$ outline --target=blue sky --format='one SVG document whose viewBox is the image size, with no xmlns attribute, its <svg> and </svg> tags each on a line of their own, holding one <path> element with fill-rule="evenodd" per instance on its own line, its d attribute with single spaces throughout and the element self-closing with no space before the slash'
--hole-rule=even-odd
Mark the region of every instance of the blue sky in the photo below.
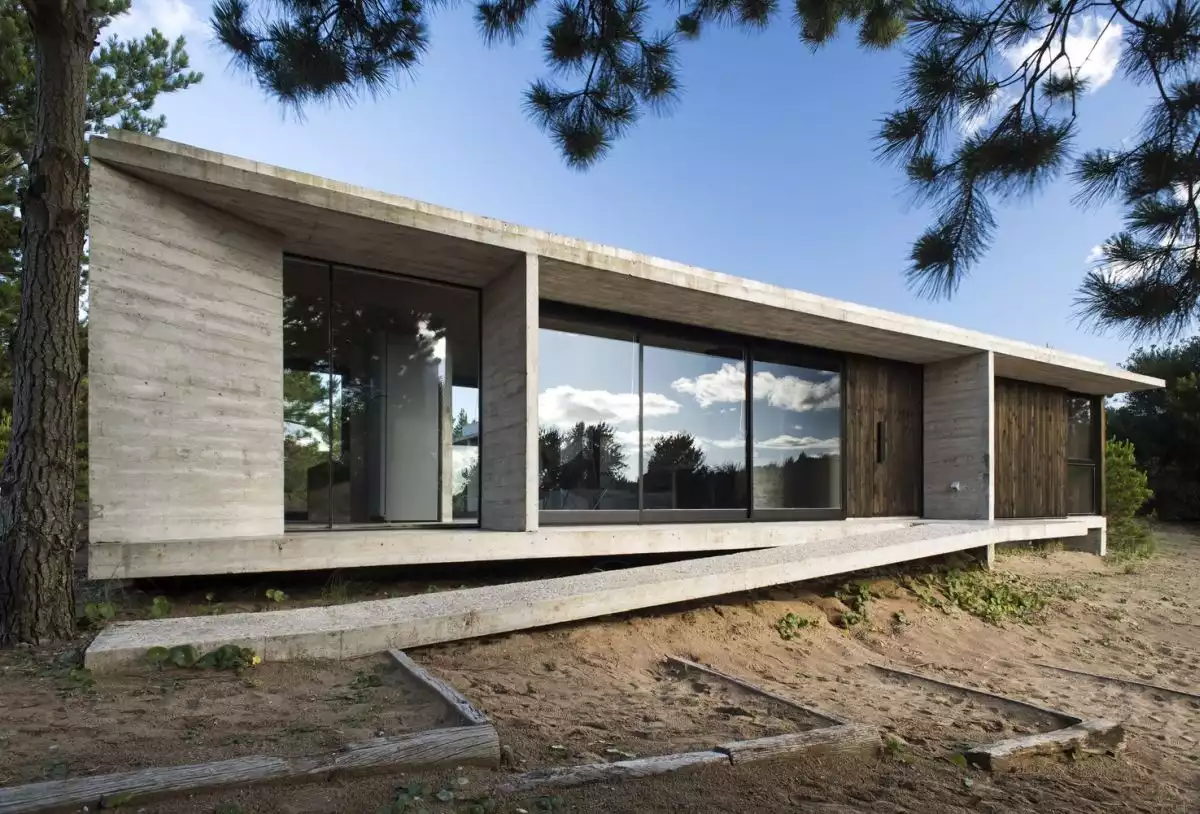
<svg viewBox="0 0 1200 814">
<path fill-rule="evenodd" d="M 858 51 L 851 35 L 815 54 L 800 42 L 785 15 L 765 34 L 719 31 L 682 49 L 682 98 L 670 117 L 645 119 L 600 165 L 582 174 L 565 167 L 552 144 L 521 112 L 521 93 L 532 78 L 543 75 L 537 32 L 515 47 L 485 48 L 474 28 L 469 4 L 438 13 L 431 24 L 432 47 L 414 80 L 381 98 L 311 109 L 302 122 L 265 97 L 247 77 L 230 71 L 226 55 L 207 37 L 208 4 L 171 0 L 134 0 L 133 12 L 118 24 L 126 35 L 156 25 L 169 34 L 187 34 L 194 66 L 207 74 L 203 84 L 161 102 L 169 138 L 490 216 L 709 268 L 1119 362 L 1129 354 L 1129 342 L 1077 325 L 1070 304 L 1092 250 L 1120 225 L 1116 209 L 1080 212 L 1070 204 L 1071 186 L 1063 180 L 1035 201 L 1000 209 L 997 244 L 952 301 L 925 302 L 906 289 L 902 275 L 911 242 L 928 220 L 928 214 L 908 206 L 897 170 L 873 161 L 871 139 L 878 117 L 893 107 L 902 56 Z M 1080 147 L 1115 145 L 1135 131 L 1145 94 L 1115 76 L 1083 100 Z M 1103 74 L 1117 50 L 1110 47 L 1094 67 Z"/>
</svg>

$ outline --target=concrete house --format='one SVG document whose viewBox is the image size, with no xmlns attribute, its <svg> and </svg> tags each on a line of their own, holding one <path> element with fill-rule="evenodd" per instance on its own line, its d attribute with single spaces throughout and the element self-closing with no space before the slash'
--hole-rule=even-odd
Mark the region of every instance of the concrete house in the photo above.
<svg viewBox="0 0 1200 814">
<path fill-rule="evenodd" d="M 1102 551 L 1103 395 L 1159 386 L 1162 382 L 1069 354 L 609 248 L 162 140 L 116 132 L 92 143 L 90 215 L 90 574 L 101 578 L 757 548 L 844 537 L 866 530 L 953 519 L 993 526 L 1021 518 L 1085 520 L 1092 550 Z"/>
</svg>

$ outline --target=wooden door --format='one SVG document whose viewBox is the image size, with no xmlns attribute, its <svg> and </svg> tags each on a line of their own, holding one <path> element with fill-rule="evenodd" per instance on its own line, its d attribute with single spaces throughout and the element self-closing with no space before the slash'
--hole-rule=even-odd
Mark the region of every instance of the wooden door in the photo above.
<svg viewBox="0 0 1200 814">
<path fill-rule="evenodd" d="M 1027 517 L 1061 517 L 1067 514 L 1066 488 L 1067 476 L 1068 392 L 1050 386 L 997 378 L 994 399 L 995 453 L 995 517 L 1000 518 Z"/>
<path fill-rule="evenodd" d="M 864 357 L 848 357 L 845 368 L 846 382 L 845 429 L 847 509 L 847 517 L 913 516 L 921 514 L 923 369 L 918 365 Z"/>
</svg>

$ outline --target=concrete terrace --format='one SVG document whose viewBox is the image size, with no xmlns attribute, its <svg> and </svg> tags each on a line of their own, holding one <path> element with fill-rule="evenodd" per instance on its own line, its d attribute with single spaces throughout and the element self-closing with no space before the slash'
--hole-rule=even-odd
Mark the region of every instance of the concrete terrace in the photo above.
<svg viewBox="0 0 1200 814">
<path fill-rule="evenodd" d="M 1095 553 L 1103 553 L 1102 534 L 1088 532 L 1104 522 L 1099 518 L 1071 520 L 924 523 L 799 544 L 627 569 L 350 604 L 290 610 L 119 623 L 107 627 L 86 650 L 85 665 L 96 672 L 118 670 L 142 660 L 150 647 L 192 645 L 202 652 L 227 644 L 250 647 L 267 662 L 308 658 L 351 658 L 391 649 L 401 649 L 538 627 L 774 586 L 961 551 L 980 550 L 990 556 L 996 544 L 1047 539 L 1088 538 Z"/>
</svg>

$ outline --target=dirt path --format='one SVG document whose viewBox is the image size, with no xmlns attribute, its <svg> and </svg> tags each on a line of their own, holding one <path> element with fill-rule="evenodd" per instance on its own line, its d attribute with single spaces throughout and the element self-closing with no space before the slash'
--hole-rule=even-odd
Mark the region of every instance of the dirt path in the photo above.
<svg viewBox="0 0 1200 814">
<path fill-rule="evenodd" d="M 841 583 L 797 586 L 677 608 L 423 649 L 412 656 L 457 686 L 492 717 L 521 769 L 669 753 L 812 725 L 715 683 L 678 678 L 662 662 L 668 652 L 712 665 L 800 701 L 901 737 L 907 745 L 876 761 L 852 763 L 777 762 L 572 790 L 550 798 L 499 801 L 494 810 L 630 811 L 999 812 L 1200 812 L 1200 701 L 1044 670 L 1037 662 L 1136 678 L 1200 694 L 1200 529 L 1160 529 L 1158 557 L 1134 567 L 1112 566 L 1084 553 L 1002 555 L 996 573 L 1041 591 L 1051 602 L 1033 622 L 992 625 L 962 611 L 932 608 L 904 578 L 870 577 L 865 621 L 844 628 L 832 625 L 848 608 L 832 596 Z M 384 682 L 366 687 L 355 665 L 276 665 L 249 673 L 256 686 L 231 677 L 218 683 L 177 682 L 167 699 L 147 676 L 102 680 L 95 688 L 64 692 L 62 675 L 38 676 L 54 664 L 29 658 L 24 666 L 0 659 L 0 783 L 55 774 L 64 762 L 72 776 L 101 768 L 176 763 L 273 750 L 293 753 L 371 735 L 374 729 L 420 728 L 438 717 Z M 1047 729 L 1046 718 L 1004 704 L 889 678 L 869 668 L 870 663 L 889 664 L 1079 714 L 1126 722 L 1131 744 L 1123 757 L 1045 766 L 995 778 L 948 761 L 957 747 Z M 432 790 L 464 780 L 470 794 L 484 794 L 494 775 L 454 771 L 445 777 L 373 779 L 202 796 L 145 808 L 165 812 L 375 812 L 387 805 L 396 787 L 423 780 Z M 407 810 L 470 811 L 471 807 L 427 799 Z M 782 637 L 776 623 L 794 613 L 790 638 Z M 190 728 L 199 743 L 179 737 Z"/>
</svg>

